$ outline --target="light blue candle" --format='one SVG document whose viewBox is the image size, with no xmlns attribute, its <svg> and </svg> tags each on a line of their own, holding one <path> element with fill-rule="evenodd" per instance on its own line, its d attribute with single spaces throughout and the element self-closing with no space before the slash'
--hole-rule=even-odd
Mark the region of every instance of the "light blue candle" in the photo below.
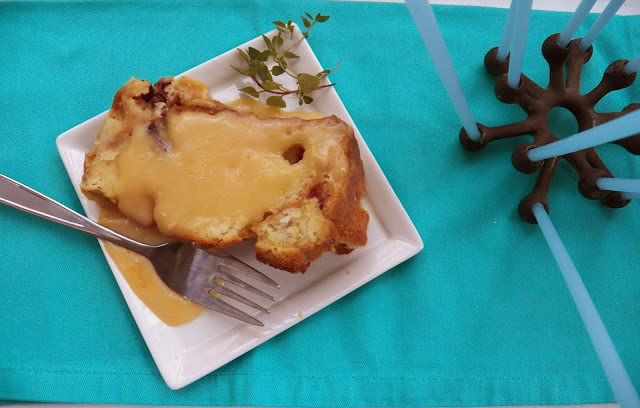
<svg viewBox="0 0 640 408">
<path fill-rule="evenodd" d="M 532 3 L 532 0 L 517 0 L 514 15 L 514 25 L 513 34 L 510 46 L 510 51 L 511 55 L 509 61 L 509 67 L 507 77 L 507 84 L 512 88 L 518 88 L 520 85 L 520 79 L 522 68 L 525 47 Z"/>
<path fill-rule="evenodd" d="M 640 194 L 640 179 L 627 179 L 615 178 L 601 177 L 596 180 L 596 184 L 599 188 L 603 190 L 616 191 Z"/>
<path fill-rule="evenodd" d="M 544 160 L 551 157 L 555 157 L 622 139 L 631 136 L 640 132 L 640 110 L 636 110 L 625 115 L 590 129 L 578 133 L 574 135 L 558 141 L 532 149 L 527 154 L 529 160 L 534 161 Z"/>
<path fill-rule="evenodd" d="M 622 194 L 622 198 L 626 200 L 639 199 L 640 199 L 640 193 L 633 193 L 623 192 Z"/>
<path fill-rule="evenodd" d="M 512 37 L 513 37 L 514 21 L 513 23 L 514 18 L 515 10 L 517 4 L 517 0 L 511 0 L 511 3 L 500 44 L 497 51 L 496 58 L 502 62 L 506 61 L 507 57 L 509 56 Z"/>
<path fill-rule="evenodd" d="M 558 39 L 558 43 L 563 47 L 567 47 L 569 43 L 581 25 L 584 21 L 589 12 L 592 8 L 596 1 L 597 0 L 582 0 L 571 17 L 565 28 L 561 33 Z"/>
<path fill-rule="evenodd" d="M 557 263 L 584 324 L 613 392 L 615 398 L 619 404 L 620 408 L 635 408 L 640 407 L 640 399 L 626 370 L 587 290 L 576 268 L 550 219 L 542 203 L 535 203 L 533 207 L 534 215 Z"/>
<path fill-rule="evenodd" d="M 640 69 L 640 56 L 637 57 L 623 66 L 624 71 L 629 75 L 630 75 L 636 72 Z"/>
<path fill-rule="evenodd" d="M 606 7 L 579 43 L 578 45 L 579 49 L 583 51 L 587 51 L 593 42 L 602 30 L 615 14 L 620 7 L 621 7 L 625 0 L 612 0 Z"/>
<path fill-rule="evenodd" d="M 424 42 L 434 63 L 445 89 L 464 128 L 471 139 L 478 142 L 482 136 L 472 115 L 463 93 L 452 63 L 436 21 L 434 13 L 428 0 L 405 0 L 408 8 L 418 28 Z"/>
</svg>

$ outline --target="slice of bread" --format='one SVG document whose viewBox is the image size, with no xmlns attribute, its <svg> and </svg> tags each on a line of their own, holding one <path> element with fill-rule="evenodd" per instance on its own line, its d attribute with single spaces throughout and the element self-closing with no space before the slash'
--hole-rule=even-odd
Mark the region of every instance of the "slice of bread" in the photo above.
<svg viewBox="0 0 640 408">
<path fill-rule="evenodd" d="M 212 99 L 205 84 L 182 76 L 178 79 L 164 78 L 154 84 L 133 78 L 116 93 L 111 110 L 96 139 L 94 148 L 86 154 L 81 189 L 90 198 L 97 201 L 107 200 L 116 204 L 123 213 L 142 225 L 156 225 L 168 237 L 189 240 L 203 247 L 225 248 L 247 238 L 257 237 L 256 246 L 257 259 L 274 267 L 292 272 L 304 272 L 311 262 L 327 251 L 343 254 L 366 244 L 369 215 L 362 207 L 361 199 L 365 191 L 364 173 L 357 142 L 349 125 L 334 116 L 316 119 L 266 117 L 234 110 Z"/>
</svg>

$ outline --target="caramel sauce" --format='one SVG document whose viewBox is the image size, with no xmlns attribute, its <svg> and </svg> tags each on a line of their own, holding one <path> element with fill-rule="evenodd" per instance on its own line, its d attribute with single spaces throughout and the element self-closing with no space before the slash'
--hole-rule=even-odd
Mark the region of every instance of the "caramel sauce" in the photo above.
<svg viewBox="0 0 640 408">
<path fill-rule="evenodd" d="M 305 164 L 292 171 L 292 165 L 283 155 L 291 145 L 303 142 L 293 132 L 290 138 L 282 138 L 281 130 L 265 126 L 259 130 L 265 136 L 255 140 L 255 133 L 225 122 L 226 115 L 218 117 L 198 112 L 186 112 L 167 119 L 167 130 L 172 146 L 171 158 L 144 132 L 134 132 L 128 146 L 118 159 L 118 169 L 128 176 L 119 181 L 120 200 L 119 207 L 122 212 L 112 207 L 104 207 L 100 212 L 99 223 L 121 234 L 144 243 L 155 245 L 169 241 L 154 224 L 154 217 L 169 231 L 176 229 L 194 214 L 202 215 L 203 223 L 211 222 L 211 218 L 240 208 L 244 217 L 262 217 L 265 208 L 274 203 L 264 202 L 266 198 L 286 190 L 298 178 L 313 177 L 313 165 L 322 157 L 305 157 Z M 161 321 L 170 326 L 177 326 L 196 319 L 203 311 L 203 307 L 186 299 L 169 289 L 156 274 L 152 265 L 145 257 L 111 243 L 105 243 L 106 250 L 135 294 Z M 248 99 L 240 99 L 227 105 L 241 113 L 251 112 L 263 117 L 298 117 L 306 119 L 317 119 L 323 116 L 313 112 L 289 112 Z M 318 129 L 311 142 L 320 154 L 330 154 L 331 146 L 321 146 L 325 129 Z M 207 139 L 192 137 L 220 131 L 227 136 L 214 143 Z M 248 154 L 262 157 L 250 165 L 238 166 Z M 260 175 L 266 172 L 277 176 L 266 180 Z M 171 189 L 179 192 L 171 192 L 172 199 L 163 200 Z M 247 148 L 235 149 L 240 145 Z"/>
<path fill-rule="evenodd" d="M 147 131 L 133 130 L 129 143 L 116 158 L 117 172 L 128 176 L 117 178 L 114 189 L 120 211 L 143 225 L 151 225 L 155 222 L 163 233 L 169 236 L 194 236 L 194 231 L 203 236 L 214 236 L 227 233 L 236 234 L 244 225 L 258 223 L 266 213 L 290 200 L 297 191 L 335 163 L 330 160 L 336 147 L 336 138 L 330 137 L 331 132 L 340 132 L 339 128 L 326 127 L 320 122 L 274 121 L 239 114 L 232 110 L 223 110 L 213 114 L 201 111 L 175 109 L 166 114 L 166 133 L 171 146 L 167 151 Z M 304 156 L 297 159 L 288 157 L 292 149 Z"/>
<path fill-rule="evenodd" d="M 177 294 L 167 287 L 158 276 L 150 262 L 143 256 L 119 246 L 106 242 L 105 248 L 136 296 L 161 320 L 169 326 L 177 326 L 193 320 L 201 314 L 204 308 Z M 143 227 L 124 216 L 119 211 L 112 207 L 105 207 L 100 211 L 99 223 L 108 228 L 133 239 L 151 245 L 158 245 L 169 240 L 154 227 Z"/>
</svg>

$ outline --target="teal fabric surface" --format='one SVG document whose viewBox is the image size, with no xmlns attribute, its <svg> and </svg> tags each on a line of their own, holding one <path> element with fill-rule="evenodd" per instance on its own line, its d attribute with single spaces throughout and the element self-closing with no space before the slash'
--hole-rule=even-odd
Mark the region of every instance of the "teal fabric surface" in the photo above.
<svg viewBox="0 0 640 408">
<path fill-rule="evenodd" d="M 567 289 L 537 226 L 521 222 L 516 211 L 519 201 L 531 190 L 536 176 L 520 174 L 510 166 L 510 153 L 520 140 L 498 142 L 477 153 L 464 152 L 458 143 L 459 122 L 404 4 L 301 1 L 234 1 L 218 2 L 88 2 L 0 2 L 0 142 L 0 172 L 32 187 L 77 210 L 82 210 L 54 146 L 57 135 L 108 108 L 115 91 L 131 76 L 150 79 L 177 74 L 270 30 L 272 19 L 295 19 L 305 10 L 332 15 L 330 20 L 313 31 L 309 41 L 320 61 L 330 67 L 341 57 L 344 62 L 331 77 L 342 100 L 426 243 L 420 254 L 245 355 L 182 390 L 170 391 L 159 375 L 95 239 L 5 207 L 0 207 L 0 399 L 10 401 L 200 405 L 334 406 L 447 406 L 603 403 L 613 401 L 612 393 Z M 640 389 L 640 213 L 637 201 L 618 211 L 580 197 L 575 172 L 563 161 L 550 191 L 551 217 L 572 256 L 636 387 Z M 482 63 L 485 52 L 499 43 L 507 10 L 464 7 L 434 7 L 436 15 L 476 121 L 492 127 L 524 118 L 518 107 L 500 104 L 493 95 L 494 79 L 485 73 Z M 640 17 L 615 17 L 595 43 L 593 59 L 584 68 L 584 90 L 594 87 L 611 61 L 640 54 Z M 565 27 L 569 13 L 532 12 L 524 66 L 525 73 L 546 87 L 548 69 L 539 52 L 543 39 Z M 613 145 L 598 149 L 612 172 L 619 177 L 640 178 L 640 159 Z M 607 96 L 599 105 L 601 111 L 619 110 L 631 102 L 640 102 L 640 84 Z M 590 15 L 579 35 L 596 19 Z"/>
</svg>

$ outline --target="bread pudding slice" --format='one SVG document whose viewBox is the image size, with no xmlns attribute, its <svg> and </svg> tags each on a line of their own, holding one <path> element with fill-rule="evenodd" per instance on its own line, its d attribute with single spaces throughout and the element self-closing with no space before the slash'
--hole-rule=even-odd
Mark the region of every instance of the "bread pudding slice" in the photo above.
<svg viewBox="0 0 640 408">
<path fill-rule="evenodd" d="M 122 213 L 142 225 L 155 225 L 168 237 L 189 240 L 202 247 L 224 248 L 255 236 L 257 259 L 274 267 L 292 272 L 304 272 L 310 263 L 326 251 L 343 254 L 366 244 L 369 215 L 360 204 L 365 188 L 363 167 L 358 146 L 351 127 L 335 116 L 313 119 L 265 117 L 236 111 L 212 99 L 205 84 L 186 77 L 163 78 L 154 85 L 146 81 L 131 78 L 116 94 L 108 117 L 97 136 L 94 148 L 86 154 L 81 189 L 91 200 L 108 200 L 116 204 Z"/>
</svg>

